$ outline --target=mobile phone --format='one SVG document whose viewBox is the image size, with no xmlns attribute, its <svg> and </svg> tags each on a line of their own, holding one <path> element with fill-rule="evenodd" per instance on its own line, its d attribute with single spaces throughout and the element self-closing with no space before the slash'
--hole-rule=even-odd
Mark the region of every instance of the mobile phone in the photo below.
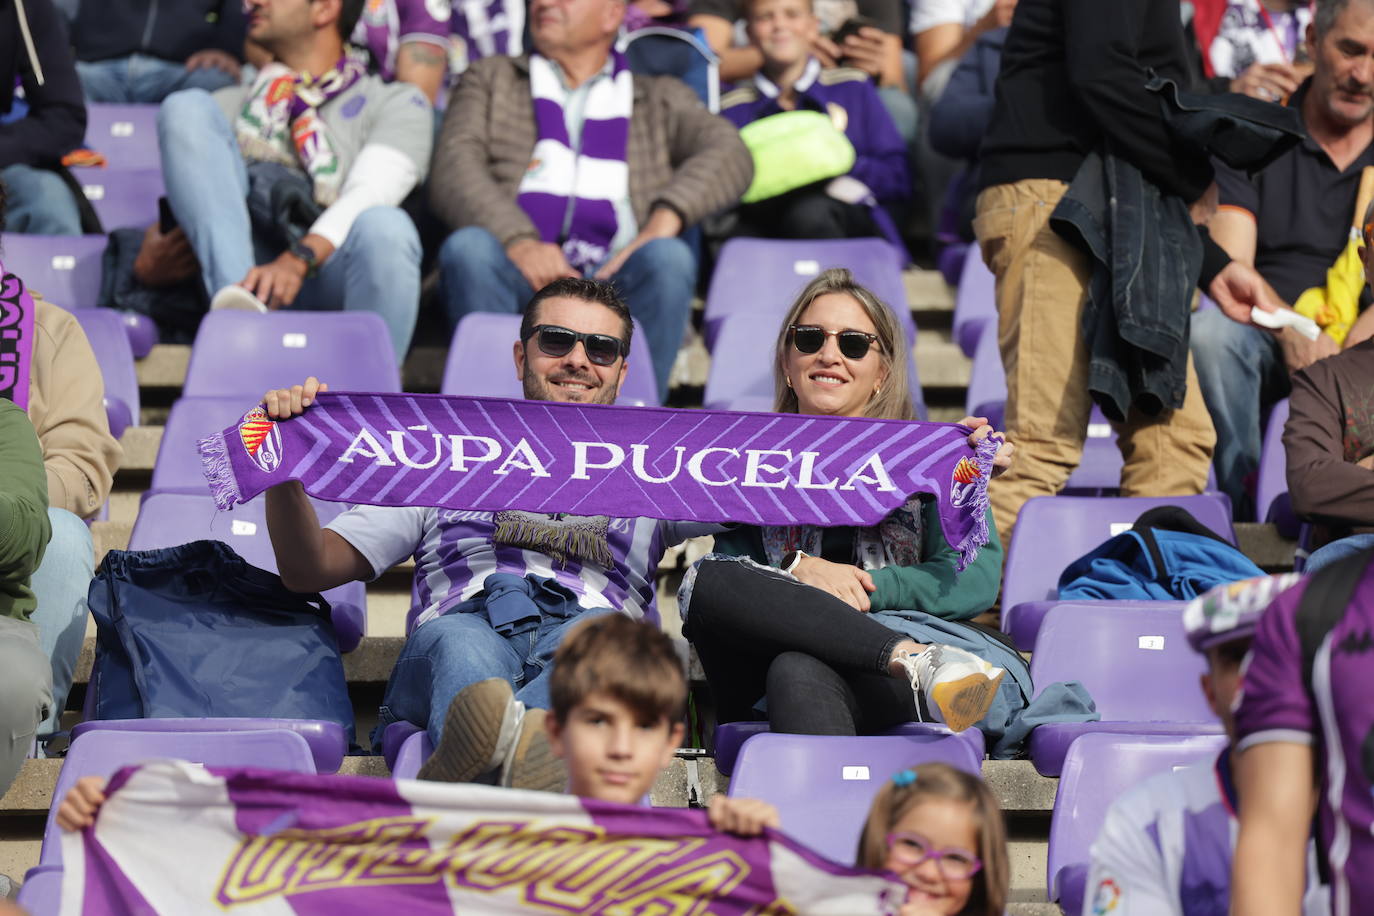
<svg viewBox="0 0 1374 916">
<path fill-rule="evenodd" d="M 861 16 L 856 16 L 848 19 L 829 36 L 836 45 L 842 46 L 845 40 L 852 35 L 858 34 L 860 30 L 867 27 L 874 28 L 879 28 L 878 23 L 869 17 Z"/>
<path fill-rule="evenodd" d="M 159 223 L 159 231 L 163 234 L 167 234 L 176 229 L 178 225 L 176 218 L 171 209 L 167 197 L 163 196 L 158 199 Z"/>
</svg>

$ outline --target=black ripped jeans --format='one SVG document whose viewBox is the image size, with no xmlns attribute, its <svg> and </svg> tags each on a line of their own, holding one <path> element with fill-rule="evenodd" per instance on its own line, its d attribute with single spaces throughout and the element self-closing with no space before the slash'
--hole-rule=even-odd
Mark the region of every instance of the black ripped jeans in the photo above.
<svg viewBox="0 0 1374 916">
<path fill-rule="evenodd" d="M 734 561 L 706 559 L 699 566 L 683 631 L 695 646 L 717 706 L 719 722 L 755 720 L 754 706 L 766 695 L 769 725 L 777 733 L 848 735 L 875 732 L 918 717 L 913 692 L 905 679 L 889 676 L 887 666 L 896 645 L 908 638 L 824 591 L 795 581 L 783 574 Z"/>
</svg>

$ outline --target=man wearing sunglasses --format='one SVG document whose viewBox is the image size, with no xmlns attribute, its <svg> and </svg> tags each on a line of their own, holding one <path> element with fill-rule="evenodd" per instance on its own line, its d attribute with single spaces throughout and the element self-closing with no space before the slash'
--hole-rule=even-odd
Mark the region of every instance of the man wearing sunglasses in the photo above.
<svg viewBox="0 0 1374 916">
<path fill-rule="evenodd" d="M 300 483 L 291 482 L 267 491 L 267 520 L 283 583 L 293 590 L 315 593 L 355 580 L 370 581 L 413 555 L 419 615 L 391 674 L 372 743 L 378 747 L 382 728 L 399 720 L 426 726 L 442 767 L 421 771 L 422 777 L 469 781 L 493 769 L 502 760 L 539 756 L 525 743 L 512 747 L 515 734 L 543 735 L 543 727 L 518 727 L 526 718 L 539 719 L 550 704 L 548 684 L 553 655 L 565 632 L 584 615 L 617 612 L 656 622 L 654 573 L 666 548 L 687 538 L 721 531 L 721 525 L 509 511 L 456 511 L 425 507 L 353 507 L 322 529 Z M 512 357 L 528 400 L 613 404 L 625 375 L 632 325 L 628 309 L 609 282 L 565 277 L 541 289 L 528 303 Z M 277 419 L 302 412 L 324 386 L 311 377 L 303 386 L 266 393 L 268 414 Z M 562 768 L 507 766 L 504 781 L 517 787 L 561 790 Z"/>
</svg>

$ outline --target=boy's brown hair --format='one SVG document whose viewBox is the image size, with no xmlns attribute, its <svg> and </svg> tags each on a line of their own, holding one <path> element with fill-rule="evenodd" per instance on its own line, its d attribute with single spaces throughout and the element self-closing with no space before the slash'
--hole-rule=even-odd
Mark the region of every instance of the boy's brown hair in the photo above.
<svg viewBox="0 0 1374 916">
<path fill-rule="evenodd" d="M 594 693 L 605 693 L 624 703 L 633 710 L 641 725 L 651 725 L 666 721 L 670 725 L 686 718 L 687 682 L 682 663 L 670 638 L 653 626 L 619 613 L 606 613 L 578 623 L 561 643 L 554 656 L 550 690 L 553 717 L 562 726 L 574 708 Z"/>
</svg>

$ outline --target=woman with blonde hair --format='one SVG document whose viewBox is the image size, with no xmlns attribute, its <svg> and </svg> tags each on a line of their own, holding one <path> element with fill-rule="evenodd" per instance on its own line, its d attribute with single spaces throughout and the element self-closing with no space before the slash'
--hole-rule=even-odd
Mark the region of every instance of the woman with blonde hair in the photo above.
<svg viewBox="0 0 1374 916">
<path fill-rule="evenodd" d="M 853 734 L 878 731 L 914 719 L 933 719 L 959 731 L 985 717 L 1005 672 L 964 649 L 912 638 L 930 632 L 930 621 L 961 621 L 990 608 L 999 589 L 1002 554 L 989 512 L 990 539 L 967 569 L 957 572 L 958 552 L 943 537 L 934 498 L 919 494 L 874 527 L 742 526 L 716 537 L 715 551 L 688 572 L 680 598 L 685 633 L 695 646 L 713 692 L 720 722 L 754 719 L 757 704 L 766 697 L 767 717 L 774 731 L 813 734 Z M 916 420 L 908 385 L 904 333 L 890 309 L 842 268 L 824 271 L 803 290 L 782 324 L 774 354 L 777 411 L 802 414 Z M 984 420 L 966 419 L 972 444 L 991 433 Z M 996 464 L 1009 465 L 1011 446 L 1003 445 Z"/>
<path fill-rule="evenodd" d="M 856 866 L 889 871 L 900 877 L 910 890 L 899 916 L 1002 916 L 1006 908 L 1010 875 L 1004 819 L 996 796 L 980 778 L 942 763 L 929 763 L 905 769 L 892 776 L 876 794 L 860 838 Z"/>
</svg>

